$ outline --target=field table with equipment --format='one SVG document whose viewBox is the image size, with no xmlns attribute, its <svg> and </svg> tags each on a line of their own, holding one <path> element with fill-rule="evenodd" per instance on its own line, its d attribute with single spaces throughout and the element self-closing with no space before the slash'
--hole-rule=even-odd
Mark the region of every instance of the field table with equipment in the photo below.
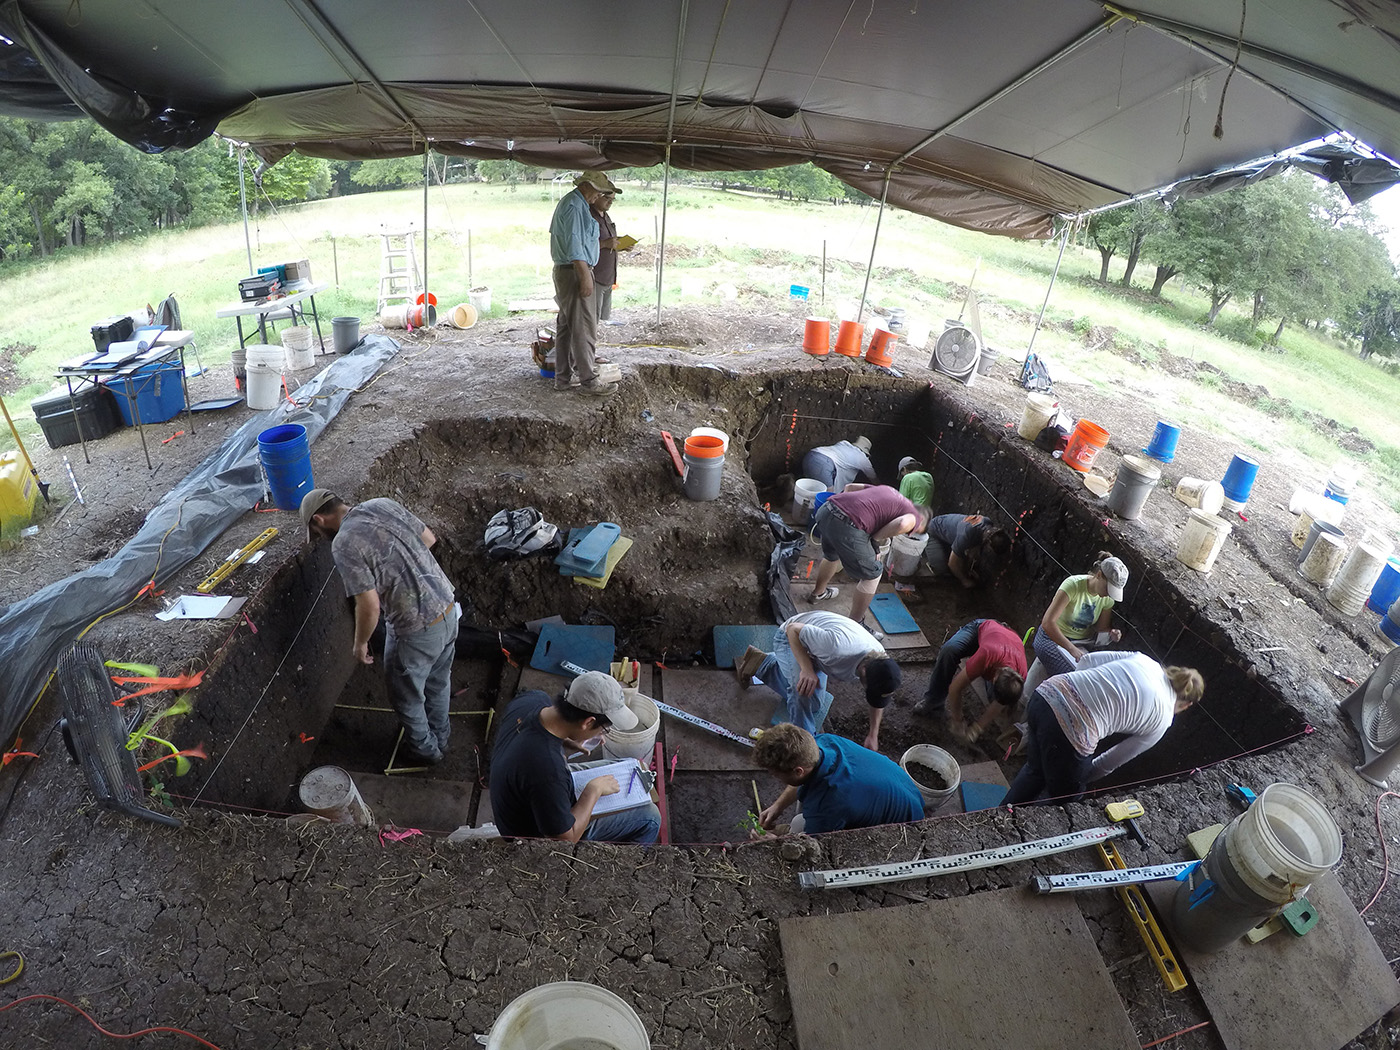
<svg viewBox="0 0 1400 1050">
<path fill-rule="evenodd" d="M 260 342 L 267 344 L 267 322 L 285 317 L 299 323 L 305 323 L 308 312 L 315 328 L 321 354 L 327 353 L 319 324 L 319 317 L 315 303 L 315 295 L 329 288 L 328 283 L 303 283 L 285 286 L 286 294 L 275 298 L 246 302 L 236 302 L 214 311 L 216 319 L 234 318 L 237 325 L 240 349 L 244 347 L 253 335 L 244 333 L 243 322 L 244 317 L 257 317 L 257 336 Z"/>
<path fill-rule="evenodd" d="M 186 378 L 184 349 L 193 343 L 194 332 L 185 330 L 163 331 L 152 346 L 125 361 L 101 359 L 104 355 L 94 354 L 91 360 L 72 359 L 60 366 L 55 375 L 66 383 L 68 397 L 86 462 L 91 462 L 76 399 L 85 386 L 105 383 L 116 394 L 119 389 L 131 416 L 130 423 L 138 429 L 148 468 L 152 466 L 144 431 L 146 422 L 162 422 L 180 413 L 177 409 L 159 420 L 142 418 L 141 402 L 147 382 L 158 389 L 166 373 L 175 369 L 163 369 L 161 365 L 178 363 L 181 401 L 189 429 L 193 431 Z"/>
</svg>

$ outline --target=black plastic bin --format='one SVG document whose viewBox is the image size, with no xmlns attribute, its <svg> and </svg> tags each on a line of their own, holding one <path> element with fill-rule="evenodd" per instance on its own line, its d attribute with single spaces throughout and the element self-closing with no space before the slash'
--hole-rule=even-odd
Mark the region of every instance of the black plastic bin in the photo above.
<svg viewBox="0 0 1400 1050">
<path fill-rule="evenodd" d="M 103 386 L 89 384 L 74 393 L 71 404 L 66 386 L 58 388 L 30 403 L 32 410 L 43 431 L 50 448 L 56 449 L 78 443 L 80 436 L 73 409 L 75 403 L 82 428 L 81 437 L 90 440 L 106 436 L 123 424 L 113 394 Z"/>
</svg>

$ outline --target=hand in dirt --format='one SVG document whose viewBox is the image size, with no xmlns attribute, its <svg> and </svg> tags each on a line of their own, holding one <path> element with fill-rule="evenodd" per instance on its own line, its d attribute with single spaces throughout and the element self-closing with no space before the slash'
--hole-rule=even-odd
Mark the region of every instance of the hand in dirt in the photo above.
<svg viewBox="0 0 1400 1050">
<path fill-rule="evenodd" d="M 374 659 L 369 650 L 369 644 L 367 642 L 360 645 L 355 646 L 353 652 L 355 657 L 358 662 L 368 665 L 374 664 Z"/>
<path fill-rule="evenodd" d="M 589 786 L 596 785 L 599 796 L 611 795 L 620 792 L 621 788 L 618 780 L 613 775 L 606 775 L 595 778 L 589 782 Z"/>
<path fill-rule="evenodd" d="M 813 671 L 800 671 L 796 687 L 799 694 L 803 696 L 809 696 L 813 694 L 817 688 L 819 683 L 818 675 Z"/>
<path fill-rule="evenodd" d="M 774 827 L 780 815 L 780 811 L 777 811 L 776 804 L 765 808 L 758 814 L 760 826 L 767 831 L 771 831 Z M 758 833 L 757 828 L 750 832 L 750 838 L 758 838 L 765 837 Z"/>
</svg>

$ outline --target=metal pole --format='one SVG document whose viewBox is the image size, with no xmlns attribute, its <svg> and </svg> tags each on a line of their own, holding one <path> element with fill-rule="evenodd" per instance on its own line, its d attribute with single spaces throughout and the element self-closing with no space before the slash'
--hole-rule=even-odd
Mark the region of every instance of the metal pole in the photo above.
<svg viewBox="0 0 1400 1050">
<path fill-rule="evenodd" d="M 474 289 L 473 274 L 472 249 L 472 239 L 471 228 L 467 229 L 467 255 L 468 277 L 468 291 Z"/>
<path fill-rule="evenodd" d="M 331 241 L 333 257 L 333 263 L 335 282 L 336 287 L 339 288 L 338 263 L 338 254 L 335 237 L 331 237 Z"/>
<path fill-rule="evenodd" d="M 249 276 L 254 274 L 249 227 L 244 166 L 245 160 L 245 151 L 241 146 L 238 151 L 240 202 L 245 236 L 245 245 L 247 253 L 248 271 Z"/>
<path fill-rule="evenodd" d="M 422 276 L 423 286 L 421 290 L 423 295 L 422 327 L 427 327 L 430 314 L 429 306 L 428 253 L 428 240 L 429 232 L 428 228 L 430 147 L 425 142 L 424 163 L 423 202 L 423 272 Z"/>
<path fill-rule="evenodd" d="M 872 243 L 870 255 L 862 291 L 860 303 L 855 321 L 860 322 L 863 318 L 867 294 L 870 281 L 882 218 L 886 203 L 889 185 L 892 174 L 892 168 L 886 172 Z"/>
<path fill-rule="evenodd" d="M 824 305 L 825 297 L 825 280 L 827 265 L 827 242 L 824 238 L 822 252 L 822 261 L 820 290 L 821 301 Z"/>
<path fill-rule="evenodd" d="M 663 195 L 658 246 L 656 322 L 659 327 L 661 319 L 662 291 L 662 284 L 664 272 L 664 256 L 666 229 L 667 207 L 669 184 L 671 147 L 668 140 L 665 151 L 663 178 Z"/>
<path fill-rule="evenodd" d="M 1068 241 L 1073 224 L 1066 223 L 1061 245 L 1044 300 L 1033 329 L 1027 349 L 1027 357 L 1031 352 L 1035 339 L 1041 325 L 1048 303 Z"/>
</svg>

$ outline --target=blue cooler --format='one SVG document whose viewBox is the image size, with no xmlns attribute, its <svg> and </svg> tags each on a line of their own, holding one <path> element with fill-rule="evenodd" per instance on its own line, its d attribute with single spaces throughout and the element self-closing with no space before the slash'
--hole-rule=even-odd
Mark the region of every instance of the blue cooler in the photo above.
<svg viewBox="0 0 1400 1050">
<path fill-rule="evenodd" d="M 176 417 L 185 408 L 185 400 L 182 369 L 177 362 L 157 362 L 143 367 L 129 377 L 104 378 L 103 382 L 115 398 L 119 414 L 126 426 L 136 425 L 136 410 L 142 424 L 162 423 Z"/>
</svg>

